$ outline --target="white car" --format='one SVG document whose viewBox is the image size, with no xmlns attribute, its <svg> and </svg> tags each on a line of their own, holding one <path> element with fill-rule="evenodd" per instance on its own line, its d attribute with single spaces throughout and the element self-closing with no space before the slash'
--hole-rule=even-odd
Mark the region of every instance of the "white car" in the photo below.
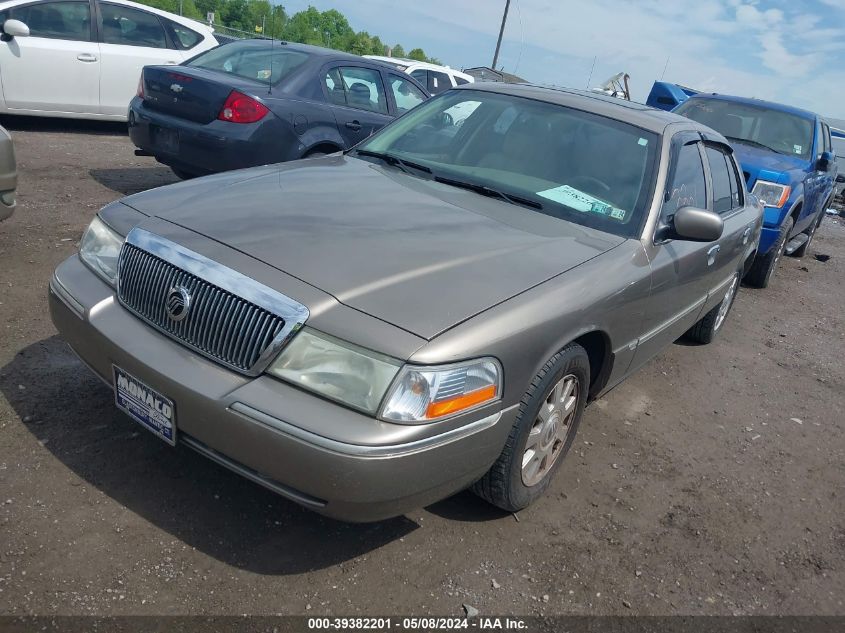
<svg viewBox="0 0 845 633">
<path fill-rule="evenodd" d="M 432 96 L 458 85 L 474 82 L 474 77 L 451 68 L 404 58 L 396 58 L 383 56 L 365 55 L 367 58 L 384 62 L 391 65 L 397 69 L 410 75 L 426 87 Z"/>
<path fill-rule="evenodd" d="M 144 65 L 176 64 L 203 51 L 218 45 L 211 28 L 196 21 L 126 0 L 0 0 L 0 113 L 126 121 L 129 103 L 136 91 L 141 71 Z"/>
</svg>

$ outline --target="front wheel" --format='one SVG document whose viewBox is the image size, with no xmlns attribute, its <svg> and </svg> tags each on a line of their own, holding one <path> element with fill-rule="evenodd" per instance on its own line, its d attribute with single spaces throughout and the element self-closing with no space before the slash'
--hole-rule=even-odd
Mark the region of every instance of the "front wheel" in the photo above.
<svg viewBox="0 0 845 633">
<path fill-rule="evenodd" d="M 512 513 L 525 508 L 545 492 L 574 440 L 588 396 L 590 370 L 589 359 L 583 347 L 573 342 L 550 359 L 534 379 L 522 399 L 517 417 L 501 454 L 488 472 L 471 488 L 475 493 L 494 505 Z"/>
<path fill-rule="evenodd" d="M 745 277 L 745 281 L 751 285 L 760 288 L 766 288 L 769 284 L 776 268 L 786 247 L 789 235 L 795 221 L 790 217 L 785 220 L 781 226 L 777 240 L 769 252 L 762 256 L 758 255 L 756 256 L 752 265 Z"/>
</svg>

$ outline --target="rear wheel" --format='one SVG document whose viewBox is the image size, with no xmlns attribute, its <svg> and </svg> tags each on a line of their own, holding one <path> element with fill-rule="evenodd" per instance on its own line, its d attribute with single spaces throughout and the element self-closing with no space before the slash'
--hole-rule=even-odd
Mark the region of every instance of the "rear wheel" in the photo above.
<svg viewBox="0 0 845 633">
<path fill-rule="evenodd" d="M 588 396 L 590 370 L 589 359 L 583 347 L 573 343 L 550 359 L 532 382 L 522 399 L 519 411 L 503 451 L 491 468 L 472 488 L 475 493 L 489 502 L 505 510 L 513 512 L 523 509 L 544 493 L 574 440 Z"/>
<path fill-rule="evenodd" d="M 720 304 L 714 307 L 691 328 L 686 333 L 686 337 L 691 340 L 703 344 L 710 344 L 722 327 L 733 304 L 740 284 L 740 274 L 738 271 L 733 278 Z"/>
<path fill-rule="evenodd" d="M 787 243 L 790 232 L 794 224 L 794 220 L 790 217 L 785 220 L 781 226 L 778 238 L 775 244 L 765 255 L 756 257 L 750 269 L 744 280 L 751 285 L 760 288 L 764 288 L 768 286 L 784 251 Z"/>
</svg>

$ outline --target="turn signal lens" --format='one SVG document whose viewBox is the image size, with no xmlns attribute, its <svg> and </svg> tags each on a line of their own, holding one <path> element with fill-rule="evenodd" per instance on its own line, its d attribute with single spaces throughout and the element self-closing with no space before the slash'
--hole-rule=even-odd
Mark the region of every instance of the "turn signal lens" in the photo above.
<svg viewBox="0 0 845 633">
<path fill-rule="evenodd" d="M 244 124 L 257 122 L 267 115 L 269 109 L 257 100 L 253 98 L 236 91 L 232 91 L 227 98 L 217 118 L 224 121 Z"/>
<path fill-rule="evenodd" d="M 500 365 L 495 359 L 485 358 L 452 365 L 429 367 L 406 365 L 395 380 L 382 407 L 381 418 L 387 421 L 406 423 L 423 423 L 466 412 L 495 401 L 500 397 L 502 376 Z"/>
</svg>

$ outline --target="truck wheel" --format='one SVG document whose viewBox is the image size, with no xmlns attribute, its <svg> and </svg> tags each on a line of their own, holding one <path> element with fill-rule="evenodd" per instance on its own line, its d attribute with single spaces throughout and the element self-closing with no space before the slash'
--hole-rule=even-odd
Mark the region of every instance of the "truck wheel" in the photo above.
<svg viewBox="0 0 845 633">
<path fill-rule="evenodd" d="M 731 282 L 720 304 L 713 308 L 701 319 L 686 332 L 685 336 L 692 341 L 703 344 L 709 344 L 713 340 L 725 321 L 727 316 L 731 309 L 735 299 L 740 283 L 740 272 L 737 272 Z"/>
<path fill-rule="evenodd" d="M 573 442 L 584 410 L 589 389 L 590 366 L 587 354 L 583 347 L 574 343 L 567 346 L 548 361 L 532 382 L 522 399 L 517 418 L 508 437 L 503 451 L 491 468 L 472 488 L 473 492 L 494 505 L 511 512 L 525 508 L 545 492 Z"/>
<path fill-rule="evenodd" d="M 778 238 L 775 244 L 766 255 L 756 257 L 749 271 L 745 277 L 745 281 L 751 285 L 760 288 L 766 288 L 769 284 L 775 270 L 785 249 L 789 234 L 794 224 L 794 220 L 790 217 L 785 220 L 781 226 Z"/>
<path fill-rule="evenodd" d="M 818 219 L 812 223 L 811 227 L 804 231 L 808 236 L 808 240 L 802 246 L 795 250 L 792 254 L 793 257 L 800 258 L 806 254 L 812 240 L 816 231 L 820 225 L 824 217 L 828 205 L 826 204 L 820 213 Z"/>
</svg>

